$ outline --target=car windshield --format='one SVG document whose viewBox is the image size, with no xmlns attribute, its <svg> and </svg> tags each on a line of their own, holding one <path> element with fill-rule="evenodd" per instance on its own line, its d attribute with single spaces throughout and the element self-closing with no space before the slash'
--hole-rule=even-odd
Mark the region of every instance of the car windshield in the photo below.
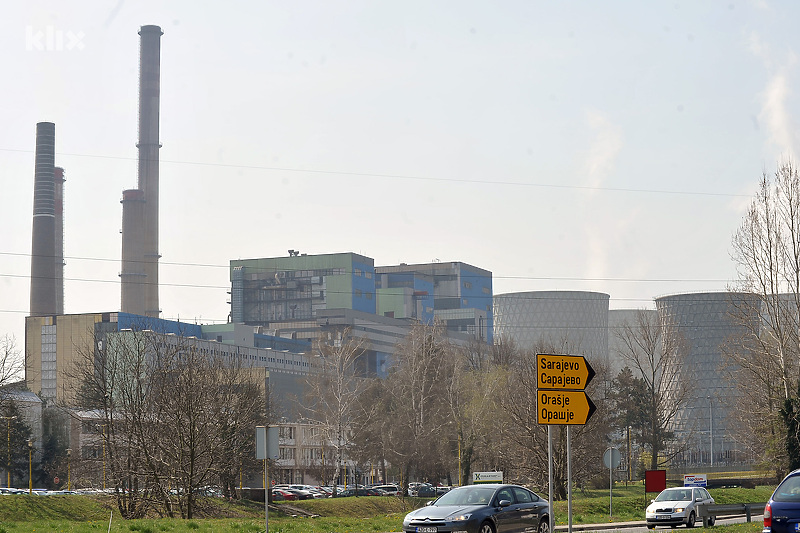
<svg viewBox="0 0 800 533">
<path fill-rule="evenodd" d="M 668 489 L 661 492 L 655 500 L 660 502 L 663 501 L 692 501 L 692 488 L 677 488 L 675 489 Z"/>
<path fill-rule="evenodd" d="M 495 491 L 494 488 L 470 486 L 449 491 L 443 495 L 432 504 L 436 506 L 463 505 L 488 505 Z"/>
<path fill-rule="evenodd" d="M 800 476 L 791 476 L 782 482 L 775 491 L 772 498 L 774 501 L 795 502 L 800 501 Z"/>
</svg>

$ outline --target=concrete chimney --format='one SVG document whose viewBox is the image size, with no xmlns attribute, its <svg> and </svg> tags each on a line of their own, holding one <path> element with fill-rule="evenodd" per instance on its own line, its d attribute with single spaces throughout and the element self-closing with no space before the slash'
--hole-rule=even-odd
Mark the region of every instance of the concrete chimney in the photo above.
<svg viewBox="0 0 800 533">
<path fill-rule="evenodd" d="M 56 189 L 54 173 L 55 147 L 55 124 L 50 122 L 41 122 L 36 125 L 35 170 L 34 185 L 34 200 L 32 234 L 31 279 L 30 316 L 43 316 L 59 314 L 56 264 L 64 260 L 56 254 Z M 61 290 L 63 303 L 63 284 Z M 63 282 L 63 270 L 60 278 Z"/>
<path fill-rule="evenodd" d="M 121 278 L 121 311 L 134 314 L 155 317 L 160 315 L 158 288 L 159 234 L 159 150 L 161 146 L 159 139 L 160 87 L 160 40 L 163 33 L 159 26 L 148 25 L 140 27 L 139 136 L 137 146 L 139 152 L 138 165 L 138 189 L 123 191 L 122 259 Z"/>
</svg>

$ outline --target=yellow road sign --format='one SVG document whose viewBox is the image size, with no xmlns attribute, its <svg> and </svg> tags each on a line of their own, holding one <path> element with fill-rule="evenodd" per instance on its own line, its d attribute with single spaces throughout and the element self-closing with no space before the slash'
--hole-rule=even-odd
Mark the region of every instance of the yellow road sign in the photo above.
<svg viewBox="0 0 800 533">
<path fill-rule="evenodd" d="M 596 373 L 583 356 L 537 354 L 537 384 L 539 389 L 574 390 L 584 390 Z"/>
<path fill-rule="evenodd" d="M 585 424 L 595 411 L 596 407 L 584 391 L 557 391 L 539 390 L 537 394 L 537 418 L 539 424 L 568 425 L 580 425 Z"/>
</svg>

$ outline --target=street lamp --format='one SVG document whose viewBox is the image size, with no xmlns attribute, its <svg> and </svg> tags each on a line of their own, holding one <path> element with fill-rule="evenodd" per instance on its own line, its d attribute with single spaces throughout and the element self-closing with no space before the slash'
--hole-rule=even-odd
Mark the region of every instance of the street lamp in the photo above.
<svg viewBox="0 0 800 533">
<path fill-rule="evenodd" d="M 72 451 L 70 447 L 66 450 L 68 465 L 68 483 L 67 490 L 70 491 L 71 489 L 71 455 Z"/>
<path fill-rule="evenodd" d="M 11 447 L 10 446 L 10 420 L 18 418 L 15 416 L 5 416 L 1 418 L 6 419 L 7 423 L 7 488 L 10 488 L 10 463 L 11 459 L 10 454 Z"/>
<path fill-rule="evenodd" d="M 29 494 L 32 494 L 32 458 L 33 440 L 29 439 L 27 443 L 28 444 L 29 454 Z"/>
<path fill-rule="evenodd" d="M 713 467 L 714 461 L 713 442 L 714 438 L 713 431 L 713 402 L 712 397 L 708 396 L 706 397 L 709 401 L 709 411 L 710 429 L 709 434 L 710 432 L 710 466 Z"/>
</svg>

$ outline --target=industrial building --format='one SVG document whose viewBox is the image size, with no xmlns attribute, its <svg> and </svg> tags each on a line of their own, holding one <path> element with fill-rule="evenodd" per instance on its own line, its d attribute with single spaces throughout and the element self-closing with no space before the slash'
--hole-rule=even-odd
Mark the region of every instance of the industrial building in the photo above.
<svg viewBox="0 0 800 533">
<path fill-rule="evenodd" d="M 413 318 L 425 323 L 431 323 L 431 318 L 441 321 L 450 333 L 468 334 L 481 342 L 491 345 L 494 341 L 492 272 L 461 262 L 434 262 L 422 264 L 405 264 L 377 267 L 376 271 L 379 300 L 379 312 L 399 318 Z"/>
<path fill-rule="evenodd" d="M 304 387 L 305 377 L 311 370 L 310 358 L 305 352 L 256 347 L 255 344 L 271 342 L 266 336 L 247 332 L 245 328 L 239 331 L 239 338 L 234 340 L 235 330 L 223 333 L 218 326 L 211 326 L 207 332 L 199 325 L 115 312 L 108 312 L 26 318 L 25 376 L 28 388 L 52 405 L 68 406 L 73 405 L 80 386 L 78 367 L 85 363 L 87 356 L 93 358 L 108 347 L 115 345 L 113 339 L 132 331 L 139 332 L 152 338 L 150 345 L 181 343 L 181 347 L 231 358 L 244 358 L 248 366 L 265 369 L 272 393 L 286 399 L 279 414 L 283 416 L 296 416 L 295 404 L 287 400 L 293 397 L 301 397 Z M 271 339 L 278 346 L 283 346 L 281 339 Z"/>
</svg>

